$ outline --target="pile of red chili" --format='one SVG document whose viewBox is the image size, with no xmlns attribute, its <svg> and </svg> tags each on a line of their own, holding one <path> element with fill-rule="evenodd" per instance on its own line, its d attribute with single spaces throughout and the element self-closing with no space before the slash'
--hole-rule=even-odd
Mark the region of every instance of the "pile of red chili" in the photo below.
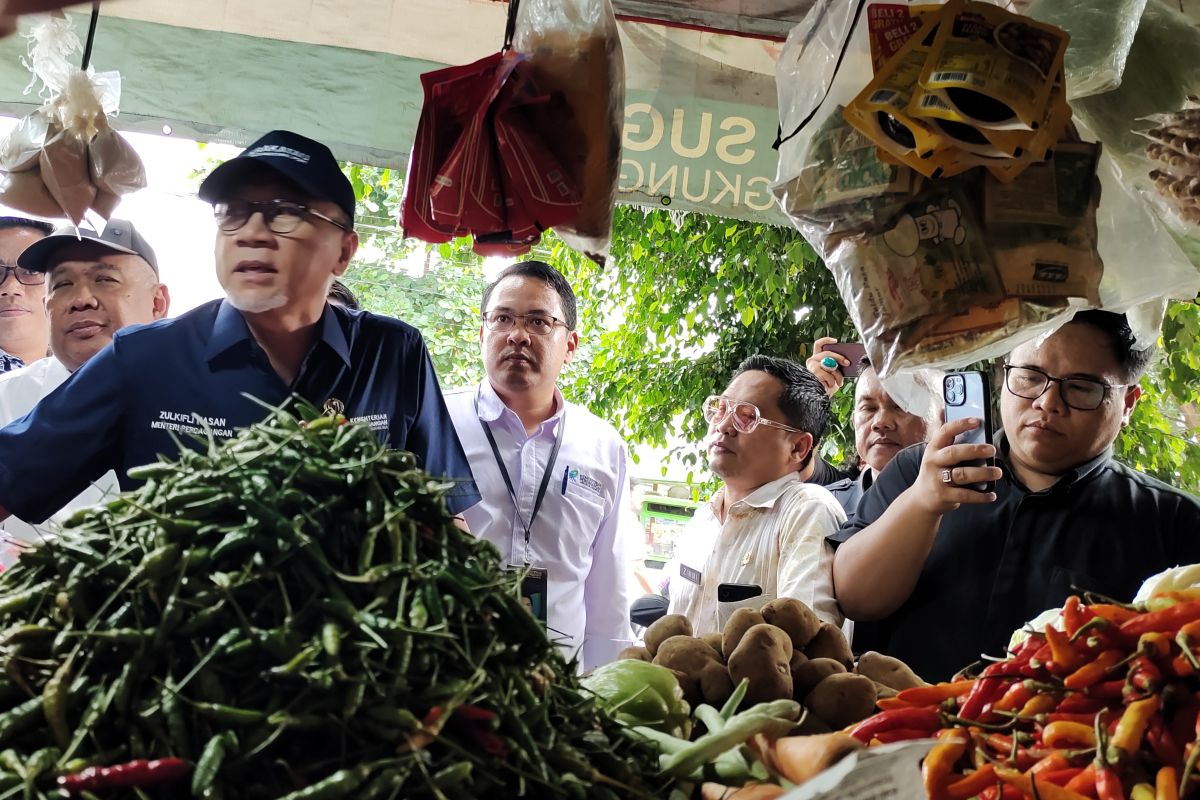
<svg viewBox="0 0 1200 800">
<path fill-rule="evenodd" d="M 924 760 L 924 780 L 931 800 L 1018 800 L 1077 800 L 1081 798 L 1163 800 L 1200 796 L 1200 591 L 1157 594 L 1142 608 L 1108 603 L 1086 604 L 1071 596 L 1062 610 L 1062 629 L 1052 626 L 1031 635 L 1004 660 L 989 664 L 977 677 L 905 690 L 878 703 L 883 711 L 854 727 L 850 733 L 867 744 L 935 737 L 941 740 Z"/>
</svg>

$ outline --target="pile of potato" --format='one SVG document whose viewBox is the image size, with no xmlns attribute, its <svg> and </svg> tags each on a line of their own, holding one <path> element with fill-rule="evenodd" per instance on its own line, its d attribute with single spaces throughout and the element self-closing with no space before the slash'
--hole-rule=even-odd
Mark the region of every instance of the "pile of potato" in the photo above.
<svg viewBox="0 0 1200 800">
<path fill-rule="evenodd" d="M 743 678 L 748 680 L 747 704 L 794 698 L 809 710 L 802 732 L 821 733 L 843 728 L 873 715 L 876 701 L 907 687 L 927 685 L 900 661 L 877 653 L 865 653 L 856 664 L 848 643 L 838 627 L 821 621 L 807 605 L 795 599 L 777 599 L 756 610 L 741 608 L 732 614 L 722 632 L 694 638 L 690 622 L 683 615 L 667 615 L 646 629 L 643 647 L 627 648 L 620 657 L 650 661 L 675 671 L 688 703 L 722 706 Z"/>
</svg>

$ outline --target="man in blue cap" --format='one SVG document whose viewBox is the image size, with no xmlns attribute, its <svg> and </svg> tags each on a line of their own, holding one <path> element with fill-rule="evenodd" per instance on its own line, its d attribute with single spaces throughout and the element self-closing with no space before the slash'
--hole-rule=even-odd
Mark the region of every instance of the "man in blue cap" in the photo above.
<svg viewBox="0 0 1200 800">
<path fill-rule="evenodd" d="M 427 349 L 419 332 L 403 322 L 365 312 L 351 312 L 326 302 L 331 282 L 345 271 L 358 246 L 352 186 L 327 147 L 290 131 L 273 131 L 212 172 L 200 186 L 200 197 L 213 204 L 218 229 L 215 249 L 217 276 L 227 295 L 174 319 L 126 330 L 25 417 L 0 430 L 0 519 L 12 513 L 31 521 L 41 521 L 109 468 L 128 486 L 127 469 L 178 453 L 175 439 L 194 434 L 225 438 L 265 417 L 262 402 L 280 406 L 296 395 L 320 407 L 342 409 L 347 418 L 368 424 L 388 446 L 413 452 L 424 470 L 459 482 L 447 503 L 455 513 L 479 501 L 471 473 L 445 405 Z"/>
</svg>

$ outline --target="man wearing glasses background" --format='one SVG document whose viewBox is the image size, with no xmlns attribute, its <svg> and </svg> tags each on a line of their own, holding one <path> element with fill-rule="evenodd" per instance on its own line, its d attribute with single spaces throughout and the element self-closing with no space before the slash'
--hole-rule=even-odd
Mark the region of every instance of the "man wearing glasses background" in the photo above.
<svg viewBox="0 0 1200 800">
<path fill-rule="evenodd" d="M 925 445 L 915 445 L 896 456 L 863 497 L 856 514 L 832 540 L 840 543 L 833 568 L 838 601 L 851 620 L 874 620 L 875 641 L 855 643 L 901 658 L 927 680 L 942 680 L 984 655 L 1001 655 L 1012 631 L 1047 608 L 1060 607 L 1069 594 L 1090 590 L 1115 598 L 1131 598 L 1144 578 L 1171 566 L 1200 562 L 1200 504 L 1194 498 L 1112 460 L 1112 445 L 1142 393 L 1137 384 L 1149 360 L 1150 350 L 1135 351 L 1133 334 L 1124 315 L 1088 310 L 1048 337 L 1018 347 L 1008 356 L 1000 405 L 1003 429 L 992 445 L 954 445 L 955 436 L 982 423 L 965 419 L 943 425 Z M 998 467 L 963 467 L 963 461 L 997 456 Z M 983 493 L 967 485 L 995 480 L 995 492 Z"/>
<path fill-rule="evenodd" d="M 40 522 L 110 468 L 127 488 L 127 469 L 177 454 L 176 438 L 189 443 L 194 433 L 223 439 L 266 416 L 261 402 L 280 406 L 296 395 L 317 406 L 341 410 L 350 419 L 368 424 L 388 446 L 412 451 L 425 471 L 459 481 L 447 503 L 455 513 L 477 501 L 469 469 L 446 410 L 434 370 L 420 333 L 403 322 L 365 312 L 349 312 L 326 301 L 332 280 L 344 273 L 359 244 L 353 225 L 355 193 L 328 148 L 299 134 L 275 130 L 211 172 L 200 187 L 200 198 L 213 203 L 217 226 L 215 249 L 216 272 L 226 296 L 173 319 L 125 330 L 26 417 L 0 431 L 0 507 L 28 521 Z"/>
<path fill-rule="evenodd" d="M 0 374 L 43 359 L 47 354 L 49 342 L 49 324 L 44 305 L 45 291 L 45 274 L 17 267 L 18 256 L 30 245 L 49 235 L 54 229 L 50 223 L 32 220 L 21 217 L 1 216 L 0 221 Z"/>
<path fill-rule="evenodd" d="M 628 447 L 614 428 L 580 405 L 566 401 L 556 384 L 561 370 L 572 359 L 579 345 L 576 298 L 568 281 L 553 266 L 532 259 L 506 267 L 483 292 L 479 340 L 486 376 L 478 387 L 447 394 L 447 403 L 483 500 L 463 513 L 471 531 L 496 546 L 506 567 L 528 571 L 521 590 L 533 613 L 546 624 L 549 637 L 563 647 L 568 657 L 579 653 L 581 669 L 590 669 L 612 660 L 633 641 L 628 616 L 626 536 L 632 524 L 627 469 Z"/>
<path fill-rule="evenodd" d="M 736 602 L 756 608 L 775 598 L 795 598 L 809 605 L 823 620 L 840 626 L 843 618 L 834 599 L 831 570 L 834 550 L 826 540 L 846 518 L 841 506 L 825 488 L 801 481 L 800 473 L 813 457 L 830 420 L 830 403 L 819 380 L 803 367 L 787 359 L 756 355 L 744 360 L 722 395 L 708 398 L 701 409 L 710 426 L 704 444 L 711 469 L 725 484 L 705 505 L 698 508 L 680 536 L 674 560 L 668 565 L 670 612 L 686 615 L 697 635 L 721 631 L 724 616 L 718 590 L 722 584 L 737 584 L 762 590 Z"/>
<path fill-rule="evenodd" d="M 18 266 L 44 279 L 52 355 L 0 378 L 0 427 L 23 417 L 111 341 L 116 330 L 165 318 L 169 307 L 169 290 L 160 281 L 156 257 L 150 245 L 128 221 L 111 219 L 101 233 L 69 225 L 29 246 L 19 257 Z M 102 503 L 118 490 L 117 476 L 110 470 L 52 515 L 59 523 L 79 508 Z M 38 530 L 22 520 L 12 517 L 0 524 L 4 532 L 25 543 L 37 543 L 55 532 L 51 527 Z"/>
</svg>

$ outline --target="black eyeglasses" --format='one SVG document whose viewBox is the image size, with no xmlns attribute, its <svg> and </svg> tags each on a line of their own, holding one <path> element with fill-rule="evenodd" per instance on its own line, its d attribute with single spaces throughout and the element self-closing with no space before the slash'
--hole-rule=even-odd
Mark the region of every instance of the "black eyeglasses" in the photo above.
<svg viewBox="0 0 1200 800">
<path fill-rule="evenodd" d="M 231 233 L 242 228 L 254 213 L 262 213 L 264 221 L 269 230 L 277 234 L 287 234 L 295 231 L 307 218 L 311 217 L 323 220 L 345 231 L 350 231 L 351 227 L 317 211 L 302 203 L 277 199 L 266 201 L 237 201 L 214 204 L 214 215 L 219 228 L 224 232 Z"/>
<path fill-rule="evenodd" d="M 30 270 L 18 266 L 0 265 L 0 285 L 3 285 L 8 279 L 10 275 L 14 276 L 19 284 L 30 286 L 44 284 L 46 280 L 46 274 L 42 272 Z"/>
<path fill-rule="evenodd" d="M 1068 407 L 1083 411 L 1095 410 L 1101 406 L 1109 391 L 1126 387 L 1126 384 L 1113 385 L 1102 381 L 1085 378 L 1054 378 L 1038 368 L 1009 365 L 1005 365 L 1006 386 L 1011 393 L 1024 399 L 1035 400 L 1042 396 L 1048 389 L 1051 383 L 1058 384 L 1061 398 Z"/>
<path fill-rule="evenodd" d="M 505 333 L 513 330 L 519 320 L 524 330 L 532 334 L 541 335 L 548 335 L 557 326 L 568 327 L 565 322 L 553 316 L 538 313 L 524 314 L 516 314 L 505 311 L 492 311 L 482 314 L 483 323 L 489 330 L 499 333 Z"/>
</svg>

